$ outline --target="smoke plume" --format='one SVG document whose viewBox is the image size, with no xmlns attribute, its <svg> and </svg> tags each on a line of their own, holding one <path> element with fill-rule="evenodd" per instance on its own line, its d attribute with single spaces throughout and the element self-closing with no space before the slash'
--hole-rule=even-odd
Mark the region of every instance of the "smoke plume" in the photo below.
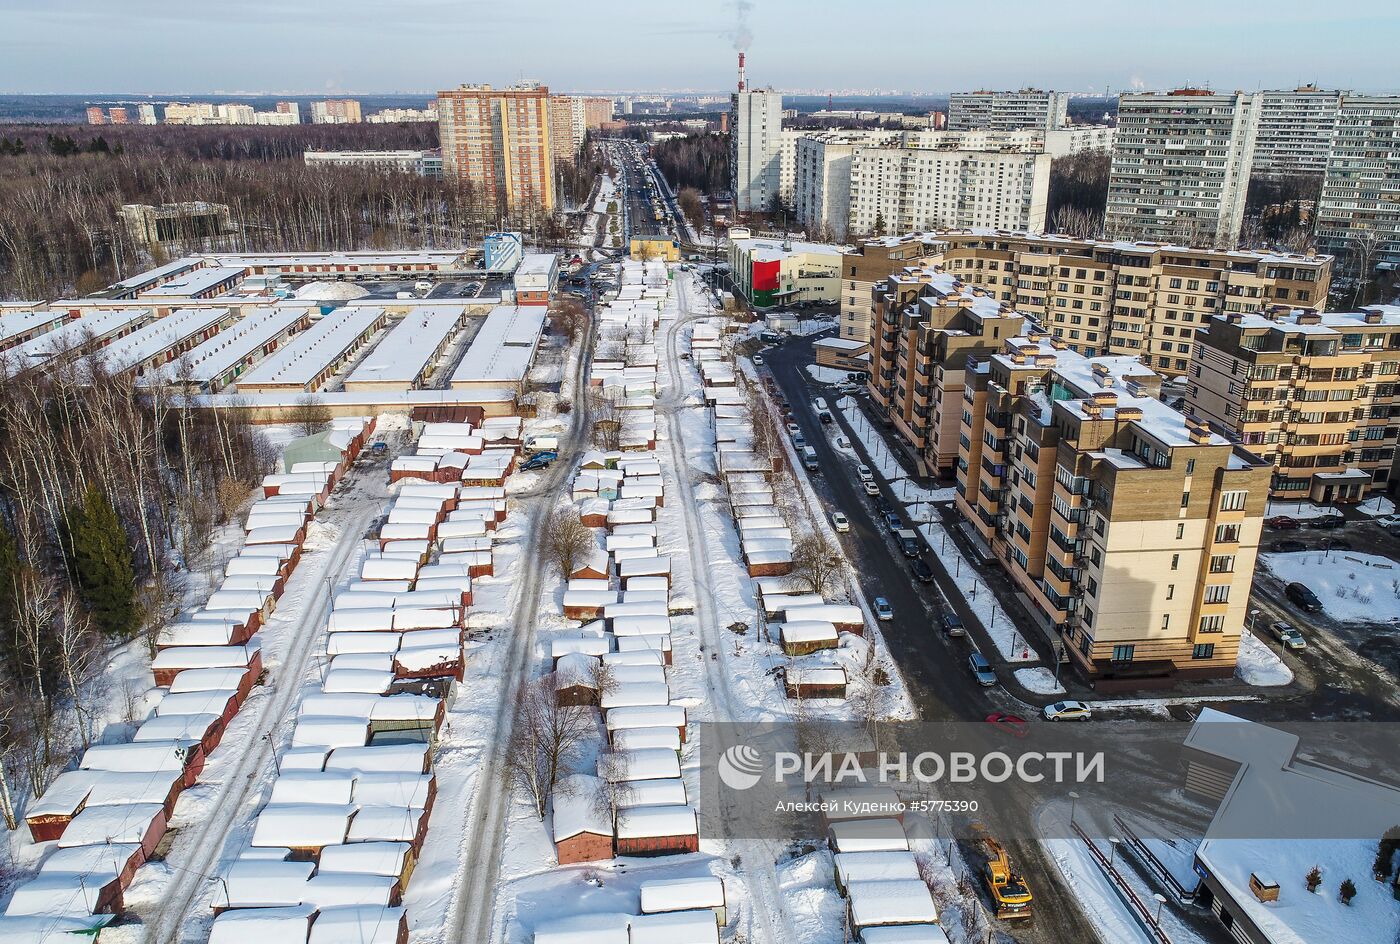
<svg viewBox="0 0 1400 944">
<path fill-rule="evenodd" d="M 749 14 L 753 7 L 751 0 L 734 0 L 733 5 L 735 12 L 734 24 L 723 34 L 730 39 L 734 50 L 740 52 L 746 52 L 752 41 L 753 37 L 748 21 Z"/>
</svg>

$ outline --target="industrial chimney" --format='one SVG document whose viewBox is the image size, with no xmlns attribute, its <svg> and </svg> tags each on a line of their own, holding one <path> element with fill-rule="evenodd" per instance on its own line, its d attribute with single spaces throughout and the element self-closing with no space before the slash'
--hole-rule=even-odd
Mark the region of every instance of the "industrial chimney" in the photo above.
<svg viewBox="0 0 1400 944">
<path fill-rule="evenodd" d="M 745 52 L 738 52 L 738 91 L 742 92 L 746 91 L 745 61 Z"/>
</svg>

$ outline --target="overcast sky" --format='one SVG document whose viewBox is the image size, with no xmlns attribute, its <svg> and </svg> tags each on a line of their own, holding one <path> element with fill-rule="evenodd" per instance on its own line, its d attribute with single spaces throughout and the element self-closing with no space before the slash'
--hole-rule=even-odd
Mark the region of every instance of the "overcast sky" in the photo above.
<svg viewBox="0 0 1400 944">
<path fill-rule="evenodd" d="M 733 85 L 735 47 L 747 33 L 751 81 L 784 89 L 898 89 L 908 92 L 1033 85 L 1075 91 L 1206 84 L 1218 89 L 1277 87 L 1312 81 L 1327 87 L 1374 91 L 1400 90 L 1400 4 L 1393 0 L 1134 0 L 780 0 L 668 2 L 664 0 L 495 0 L 0 0 L 0 91 L 13 93 L 358 92 L 430 91 L 470 81 L 501 84 L 529 77 L 563 90 L 726 89 Z"/>
</svg>

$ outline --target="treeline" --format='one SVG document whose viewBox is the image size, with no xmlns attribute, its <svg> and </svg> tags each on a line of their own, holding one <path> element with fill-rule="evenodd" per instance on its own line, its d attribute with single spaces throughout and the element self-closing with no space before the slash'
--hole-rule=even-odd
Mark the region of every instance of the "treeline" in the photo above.
<svg viewBox="0 0 1400 944">
<path fill-rule="evenodd" d="M 61 138 L 75 143 L 80 152 L 101 138 L 112 148 L 130 152 L 151 152 L 210 160 L 259 160 L 300 159 L 305 150 L 343 150 L 426 149 L 439 147 L 438 126 L 432 121 L 397 124 L 305 125 L 288 126 L 172 125 L 139 126 L 135 125 L 79 126 L 23 125 L 4 126 L 3 137 L 21 143 L 28 153 L 47 152 L 50 139 Z"/>
<path fill-rule="evenodd" d="M 729 136 L 716 134 L 694 134 L 686 137 L 657 142 L 651 146 L 651 154 L 674 191 L 690 186 L 704 194 L 726 193 L 730 190 Z"/>
<path fill-rule="evenodd" d="M 0 296 L 38 299 L 90 292 L 163 259 L 163 250 L 143 244 L 118 219 L 121 205 L 206 201 L 230 206 L 234 229 L 217 247 L 247 252 L 409 248 L 460 246 L 498 228 L 522 229 L 540 239 L 561 238 L 562 223 L 538 211 L 507 214 L 474 188 L 407 174 L 384 174 L 357 168 L 307 168 L 302 159 L 303 139 L 287 157 L 268 156 L 288 142 L 275 132 L 299 132 L 303 129 L 261 128 L 240 146 L 238 159 L 202 156 L 207 149 L 223 150 L 220 128 L 145 129 L 198 133 L 176 135 L 170 148 L 132 144 L 133 134 L 122 134 L 123 151 L 91 152 L 89 143 L 100 136 L 74 137 L 80 152 L 58 156 L 45 147 L 50 128 L 22 138 L 24 153 L 0 155 Z M 398 127 L 394 126 L 305 126 L 314 137 L 346 127 Z M 173 253 L 205 246 L 195 242 L 169 247 Z"/>
<path fill-rule="evenodd" d="M 1102 233 L 1111 166 L 1111 154 L 1104 152 L 1086 152 L 1052 160 L 1047 200 L 1047 230 L 1077 237 L 1098 236 Z"/>
<path fill-rule="evenodd" d="M 152 652 L 159 627 L 173 615 L 189 561 L 206 548 L 214 528 L 229 520 L 276 458 L 260 435 L 243 421 L 224 412 L 178 410 L 160 392 L 138 387 L 132 378 L 112 375 L 101 363 L 83 359 L 49 371 L 0 376 L 0 529 L 0 746 L 7 775 L 37 794 L 76 751 L 101 733 L 102 674 L 111 645 L 142 636 Z"/>
</svg>

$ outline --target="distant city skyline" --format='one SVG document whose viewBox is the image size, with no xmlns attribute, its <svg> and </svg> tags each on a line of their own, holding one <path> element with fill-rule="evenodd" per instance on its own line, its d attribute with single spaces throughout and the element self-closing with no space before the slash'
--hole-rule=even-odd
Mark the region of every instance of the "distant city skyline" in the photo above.
<svg viewBox="0 0 1400 944">
<path fill-rule="evenodd" d="M 733 87 L 737 48 L 749 49 L 751 84 L 788 90 L 941 93 L 962 89 L 1035 86 L 1081 93 L 1205 85 L 1221 90 L 1290 87 L 1302 83 L 1375 92 L 1400 91 L 1392 53 L 1400 33 L 1400 9 L 1385 0 L 1356 0 L 1340 7 L 1290 0 L 1233 0 L 1228 9 L 1207 0 L 1180 0 L 1167 14 L 1152 4 L 1117 6 L 1074 0 L 1052 5 L 1026 0 L 1000 0 L 980 7 L 936 10 L 914 0 L 878 0 L 866 4 L 713 0 L 675 10 L 634 0 L 615 0 L 594 17 L 579 16 L 579 6 L 552 0 L 529 0 L 505 7 L 472 0 L 397 0 L 391 5 L 365 0 L 248 0 L 237 5 L 196 0 L 174 5 L 158 0 L 7 0 L 0 92 L 15 94 L 381 94 L 430 92 L 468 82 L 505 84 L 529 78 L 566 91 L 718 92 Z"/>
</svg>

